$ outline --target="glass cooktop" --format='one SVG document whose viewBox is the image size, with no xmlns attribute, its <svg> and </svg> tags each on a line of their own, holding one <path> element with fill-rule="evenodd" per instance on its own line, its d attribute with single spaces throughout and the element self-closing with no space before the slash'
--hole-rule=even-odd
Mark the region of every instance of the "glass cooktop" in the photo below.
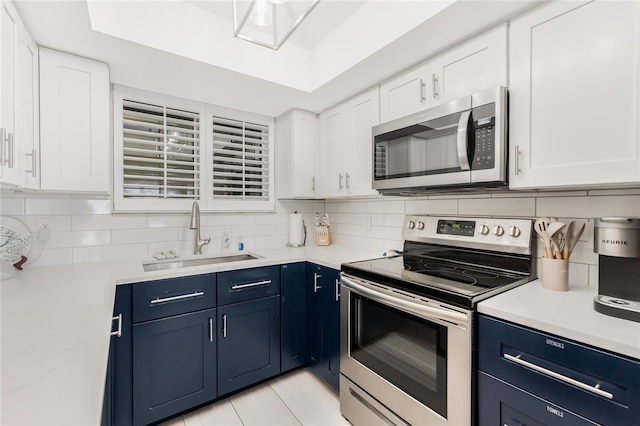
<svg viewBox="0 0 640 426">
<path fill-rule="evenodd" d="M 495 293 L 503 291 L 505 287 L 514 286 L 530 281 L 529 275 L 459 262 L 444 261 L 429 257 L 406 255 L 382 258 L 344 264 L 341 271 L 355 276 L 426 297 L 447 301 L 466 307 L 472 307 L 478 301 Z"/>
</svg>

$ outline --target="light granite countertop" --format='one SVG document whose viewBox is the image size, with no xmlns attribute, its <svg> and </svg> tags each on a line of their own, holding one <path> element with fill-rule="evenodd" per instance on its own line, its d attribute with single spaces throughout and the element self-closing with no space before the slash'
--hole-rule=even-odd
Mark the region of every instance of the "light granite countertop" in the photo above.
<svg viewBox="0 0 640 426">
<path fill-rule="evenodd" d="M 622 355 L 640 360 L 640 323 L 601 314 L 593 309 L 593 300 L 597 293 L 595 289 L 584 286 L 570 286 L 569 291 L 563 292 L 554 291 L 543 288 L 540 280 L 536 280 L 486 300 L 478 304 L 478 312 L 579 342 Z"/>
<path fill-rule="evenodd" d="M 32 266 L 16 272 L 13 278 L 1 282 L 1 402 L 0 425 L 96 425 L 100 424 L 110 336 L 111 322 L 116 285 L 181 276 L 303 261 L 309 261 L 337 269 L 341 263 L 382 256 L 379 252 L 333 245 L 325 247 L 310 246 L 299 248 L 275 247 L 248 251 L 260 259 L 159 271 L 145 272 L 142 267 L 143 261 L 94 262 L 61 266 Z"/>
</svg>

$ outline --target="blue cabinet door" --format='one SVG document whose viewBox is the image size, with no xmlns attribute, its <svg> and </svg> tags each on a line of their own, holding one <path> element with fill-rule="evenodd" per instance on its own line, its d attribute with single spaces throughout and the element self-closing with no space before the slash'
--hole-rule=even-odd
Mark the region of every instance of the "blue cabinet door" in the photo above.
<svg viewBox="0 0 640 426">
<path fill-rule="evenodd" d="M 112 331 L 118 334 L 112 334 L 110 342 L 109 355 L 103 409 L 102 425 L 107 426 L 124 426 L 132 424 L 132 332 L 132 306 L 131 285 L 122 285 L 117 287 L 114 306 L 113 317 L 119 319 L 113 320 Z"/>
<path fill-rule="evenodd" d="M 339 386 L 339 374 L 340 368 L 339 364 L 340 354 L 340 304 L 339 299 L 340 295 L 339 276 L 339 271 L 329 268 L 324 268 L 323 278 L 324 278 L 323 288 L 325 289 L 324 300 L 325 309 L 323 311 L 326 316 L 323 320 L 323 324 L 326 326 L 323 335 L 326 340 L 325 355 L 328 365 L 325 379 L 337 393 Z"/>
<path fill-rule="evenodd" d="M 331 268 L 311 263 L 307 264 L 307 305 L 309 310 L 307 332 L 308 364 L 314 373 L 332 387 L 337 393 L 339 380 L 339 353 L 340 339 L 339 334 L 340 324 L 339 301 L 339 271 Z"/>
<path fill-rule="evenodd" d="M 280 295 L 218 307 L 218 387 L 219 395 L 224 395 L 254 384 L 280 373 Z"/>
<path fill-rule="evenodd" d="M 281 265 L 281 371 L 285 372 L 304 365 L 307 359 L 306 344 L 307 311 L 306 306 L 305 263 L 300 263 Z"/>
<path fill-rule="evenodd" d="M 217 397 L 216 386 L 216 309 L 206 310 L 140 323 L 133 325 L 133 424 L 138 425 L 149 424 L 213 400 Z"/>
</svg>

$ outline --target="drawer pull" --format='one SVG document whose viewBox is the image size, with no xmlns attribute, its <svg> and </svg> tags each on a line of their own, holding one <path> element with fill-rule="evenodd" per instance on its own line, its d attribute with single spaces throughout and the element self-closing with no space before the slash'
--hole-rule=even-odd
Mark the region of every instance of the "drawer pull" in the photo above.
<svg viewBox="0 0 640 426">
<path fill-rule="evenodd" d="M 505 359 L 512 361 L 520 365 L 533 369 L 533 370 L 569 384 L 576 386 L 584 390 L 591 392 L 608 399 L 613 400 L 613 394 L 599 389 L 599 385 L 591 386 L 566 376 L 560 374 L 553 371 L 521 359 L 521 355 L 515 356 L 505 353 L 503 355 Z"/>
<path fill-rule="evenodd" d="M 112 336 L 121 337 L 122 335 L 122 314 L 119 314 L 119 315 L 112 317 L 112 322 L 116 320 L 118 321 L 118 327 L 116 331 L 113 331 L 109 334 Z"/>
<path fill-rule="evenodd" d="M 239 284 L 231 286 L 231 290 L 239 290 L 243 289 L 248 288 L 271 284 L 272 280 L 264 280 L 262 281 L 244 284 Z"/>
<path fill-rule="evenodd" d="M 161 303 L 176 301 L 188 299 L 202 296 L 204 295 L 204 291 L 197 291 L 197 292 L 175 296 L 164 298 L 157 298 L 153 300 L 151 300 L 150 304 L 152 305 L 156 304 Z"/>
</svg>

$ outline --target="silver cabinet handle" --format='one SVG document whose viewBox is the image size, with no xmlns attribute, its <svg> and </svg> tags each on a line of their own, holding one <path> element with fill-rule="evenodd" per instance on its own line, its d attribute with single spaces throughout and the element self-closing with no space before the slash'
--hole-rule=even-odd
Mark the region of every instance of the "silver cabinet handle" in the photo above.
<svg viewBox="0 0 640 426">
<path fill-rule="evenodd" d="M 314 274 L 314 293 L 317 293 L 319 289 L 323 288 L 322 287 L 321 285 L 318 285 L 318 279 L 322 277 L 322 275 L 315 273 Z"/>
<path fill-rule="evenodd" d="M 437 99 L 439 96 L 439 94 L 437 88 L 438 78 L 434 72 L 432 75 L 432 95 L 433 99 Z"/>
<path fill-rule="evenodd" d="M 462 170 L 470 170 L 469 160 L 467 150 L 467 145 L 468 125 L 471 113 L 470 109 L 462 112 L 459 120 L 457 134 L 457 147 L 459 163 Z"/>
<path fill-rule="evenodd" d="M 262 281 L 250 283 L 233 285 L 230 290 L 237 290 L 254 287 L 258 286 L 267 285 L 271 284 L 272 280 L 264 280 Z"/>
<path fill-rule="evenodd" d="M 520 165 L 520 158 L 521 152 L 519 148 L 519 145 L 515 145 L 514 147 L 515 153 L 515 163 L 514 167 L 515 169 L 515 173 L 514 173 L 516 176 L 520 174 L 521 170 Z"/>
<path fill-rule="evenodd" d="M 312 178 L 312 191 L 316 191 L 316 178 L 314 175 Z"/>
<path fill-rule="evenodd" d="M 222 333 L 223 331 L 223 337 L 226 338 L 227 336 L 227 316 L 225 313 L 223 316 L 223 328 Z"/>
<path fill-rule="evenodd" d="M 36 178 L 37 176 L 37 150 L 33 148 L 31 153 L 27 153 L 24 155 L 29 156 L 31 156 L 31 170 L 26 170 L 27 173 L 31 173 L 32 177 Z"/>
<path fill-rule="evenodd" d="M 339 301 L 340 296 L 340 292 L 339 287 L 340 289 L 340 282 L 339 278 L 335 280 L 335 300 L 336 302 Z"/>
<path fill-rule="evenodd" d="M 345 174 L 345 178 L 346 188 L 347 190 L 350 189 L 350 185 L 349 180 L 351 176 L 350 175 L 347 171 Z"/>
<path fill-rule="evenodd" d="M 151 305 L 168 302 L 188 299 L 203 296 L 205 292 L 201 291 L 197 291 L 197 292 L 175 296 L 164 298 L 157 298 L 153 300 L 149 301 Z"/>
<path fill-rule="evenodd" d="M 426 84 L 424 80 L 424 79 L 421 78 L 420 81 L 420 102 L 418 103 L 422 103 L 426 101 Z"/>
<path fill-rule="evenodd" d="M 556 379 L 575 386 L 608 399 L 613 399 L 613 394 L 602 390 L 599 388 L 599 384 L 592 386 L 563 375 L 532 363 L 521 359 L 521 354 L 515 356 L 505 353 L 503 355 L 505 359 L 509 360 L 515 363 L 529 368 L 542 374 L 544 374 Z"/>
<path fill-rule="evenodd" d="M 340 190 L 343 189 L 343 185 L 342 180 L 343 180 L 343 176 L 340 172 L 339 175 L 339 188 Z"/>
<path fill-rule="evenodd" d="M 15 162 L 15 144 L 14 137 L 13 133 L 7 133 L 6 129 L 2 129 L 2 134 L 0 135 L 2 140 L 2 153 L 3 157 L 2 165 L 6 165 L 10 168 L 14 168 Z"/>
<path fill-rule="evenodd" d="M 212 342 L 213 342 L 213 319 L 211 318 L 209 318 L 209 341 Z"/>
<path fill-rule="evenodd" d="M 6 129 L 4 128 L 0 128 L 0 166 L 4 166 L 5 165 L 6 153 L 6 148 L 5 144 L 6 140 Z"/>
<path fill-rule="evenodd" d="M 109 334 L 112 336 L 121 337 L 122 335 L 122 314 L 119 314 L 119 315 L 112 317 L 112 322 L 116 320 L 118 321 L 118 327 L 116 331 L 113 331 Z"/>
</svg>

